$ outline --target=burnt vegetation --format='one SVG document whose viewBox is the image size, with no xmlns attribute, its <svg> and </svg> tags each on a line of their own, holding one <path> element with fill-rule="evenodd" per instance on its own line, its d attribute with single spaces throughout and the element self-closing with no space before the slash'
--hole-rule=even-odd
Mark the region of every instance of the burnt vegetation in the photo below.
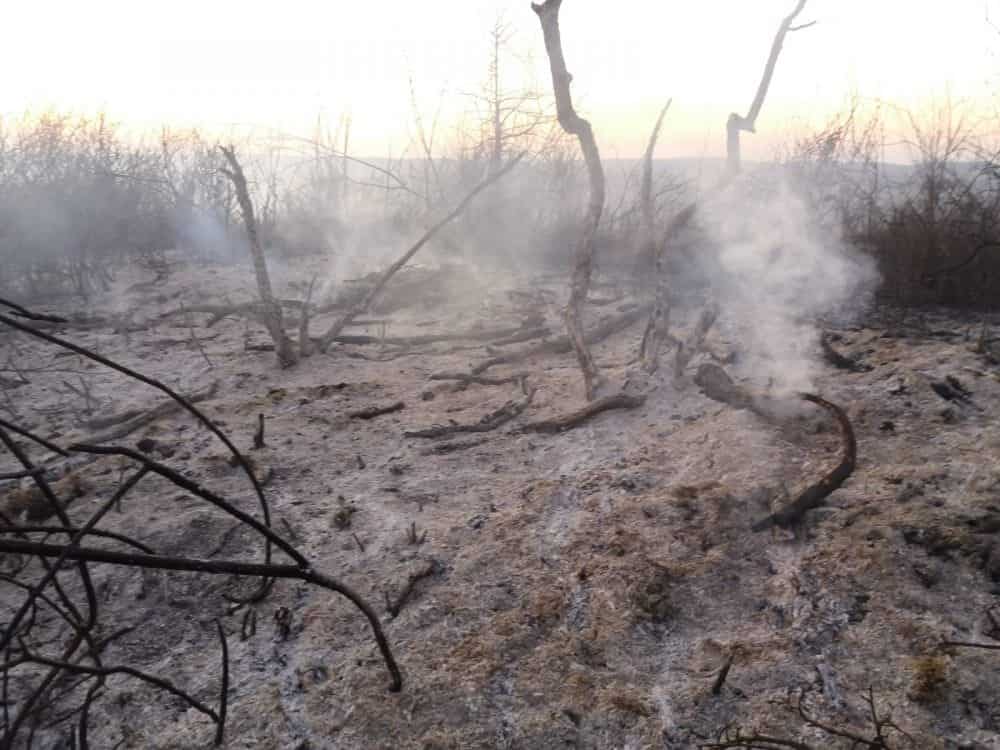
<svg viewBox="0 0 1000 750">
<path fill-rule="evenodd" d="M 766 101 L 796 40 L 823 31 L 797 0 L 777 25 L 750 108 L 717 124 L 727 158 L 701 183 L 653 158 L 669 131 L 672 99 L 658 113 L 642 158 L 624 167 L 601 159 L 600 132 L 577 109 L 559 21 L 563 0 L 531 4 L 552 87 L 508 91 L 503 82 L 514 29 L 504 18 L 492 25 L 486 84 L 470 96 L 472 122 L 448 148 L 413 96 L 416 153 L 378 159 L 351 153 L 349 118 L 304 139 L 286 137 L 222 142 L 192 130 L 136 140 L 108 121 L 51 114 L 9 124 L 0 140 L 0 748 L 144 747 L 163 731 L 162 747 L 267 741 L 306 749 L 340 736 L 346 747 L 376 746 L 406 726 L 408 748 L 658 745 L 667 748 L 986 748 L 979 738 L 1000 731 L 994 651 L 999 650 L 1000 468 L 980 456 L 1000 446 L 989 426 L 1000 398 L 1000 158 L 956 103 L 924 116 L 852 103 L 819 132 L 788 145 L 774 164 L 745 163 L 740 142 L 765 122 Z M 888 120 L 903 128 L 912 164 L 882 161 Z M 967 612 L 940 613 L 949 575 Z"/>
</svg>

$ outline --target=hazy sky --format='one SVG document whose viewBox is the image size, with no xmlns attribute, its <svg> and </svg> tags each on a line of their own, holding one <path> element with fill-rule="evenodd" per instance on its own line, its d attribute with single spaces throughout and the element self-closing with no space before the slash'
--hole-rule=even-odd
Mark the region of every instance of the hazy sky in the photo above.
<svg viewBox="0 0 1000 750">
<path fill-rule="evenodd" d="M 51 107 L 85 113 L 105 108 L 114 119 L 143 127 L 167 122 L 222 131 L 235 125 L 308 133 L 320 113 L 331 122 L 347 112 L 352 116 L 352 152 L 378 155 L 404 148 L 413 130 L 408 81 L 412 78 L 425 119 L 442 103 L 442 119 L 451 123 L 470 103 L 461 93 L 476 90 L 487 75 L 489 29 L 500 12 L 514 31 L 506 74 L 512 87 L 529 78 L 550 87 L 540 27 L 526 0 L 410 0 L 354 1 L 173 0 L 169 3 L 131 0 L 8 2 L 0 61 L 5 74 L 0 93 L 0 112 L 9 114 Z M 662 137 L 658 156 L 720 155 L 724 150 L 724 119 L 730 111 L 746 112 L 778 23 L 794 0 L 564 0 L 561 15 L 565 51 L 579 110 L 592 119 L 605 157 L 638 155 L 658 110 L 668 96 L 675 102 Z M 986 22 L 988 10 L 1000 26 L 1000 0 L 810 0 L 800 19 L 818 24 L 789 36 L 756 135 L 744 138 L 747 157 L 768 157 L 777 144 L 808 124 L 820 123 L 843 104 L 851 92 L 912 107 L 949 94 L 986 115 L 1000 86 L 1000 33 Z"/>
</svg>

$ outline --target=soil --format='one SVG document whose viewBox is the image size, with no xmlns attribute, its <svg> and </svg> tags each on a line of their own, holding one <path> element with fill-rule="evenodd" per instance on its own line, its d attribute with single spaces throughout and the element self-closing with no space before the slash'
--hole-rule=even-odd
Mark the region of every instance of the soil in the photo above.
<svg viewBox="0 0 1000 750">
<path fill-rule="evenodd" d="M 837 351 L 869 367 L 856 373 L 824 364 L 817 334 L 813 391 L 846 409 L 858 438 L 858 463 L 853 475 L 796 529 L 752 533 L 749 528 L 837 464 L 840 445 L 836 425 L 816 407 L 772 420 L 707 399 L 691 380 L 703 354 L 675 379 L 669 350 L 642 406 L 604 413 L 567 432 L 551 435 L 521 431 L 523 424 L 568 413 L 583 405 L 582 381 L 573 354 L 547 354 L 488 370 L 495 378 L 525 372 L 535 395 L 524 413 L 494 430 L 433 439 L 403 435 L 432 425 L 471 424 L 525 395 L 518 379 L 496 386 L 429 379 L 533 342 L 493 347 L 471 340 L 399 346 L 391 338 L 512 327 L 541 314 L 554 335 L 560 334 L 561 280 L 483 277 L 456 267 L 406 269 L 366 325 L 348 329 L 385 343 L 341 345 L 280 370 L 262 326 L 233 317 L 204 328 L 205 314 L 163 316 L 184 306 L 252 299 L 250 268 L 193 264 L 174 257 L 169 276 L 154 287 L 138 285 L 149 273 L 122 272 L 113 291 L 87 306 L 70 299 L 41 309 L 102 318 L 104 325 L 58 327 L 60 334 L 190 394 L 218 382 L 218 392 L 200 405 L 252 459 L 266 486 L 276 531 L 296 544 L 317 569 L 348 583 L 377 609 L 404 674 L 404 689 L 394 694 L 365 619 L 346 599 L 305 584 L 282 582 L 255 608 L 256 633 L 241 639 L 246 606 L 234 612 L 222 594 L 251 591 L 255 581 L 94 565 L 105 632 L 136 626 L 109 646 L 105 659 L 161 675 L 214 707 L 218 699 L 221 659 L 214 620 L 220 617 L 229 638 L 230 676 L 227 748 L 695 748 L 739 727 L 823 748 L 851 746 L 805 724 L 795 708 L 799 696 L 825 724 L 873 737 L 864 694 L 913 739 L 889 731 L 890 747 L 1000 748 L 1000 654 L 991 650 L 941 647 L 941 640 L 999 643 L 987 611 L 1000 608 L 1000 342 L 980 334 L 984 322 L 1000 331 L 1000 317 L 934 310 L 904 312 L 883 308 L 824 324 Z M 62 446 L 90 436 L 87 420 L 160 403 L 151 388 L 24 336 L 0 334 L 0 408 Z M 146 477 L 102 526 L 135 537 L 162 554 L 259 561 L 261 541 L 218 511 L 161 479 Z M 215 735 L 212 721 L 170 696 L 122 675 L 112 677 L 91 712 L 91 744 L 103 748 L 209 748 Z M 116 442 L 133 447 L 141 441 L 157 458 L 257 514 L 252 487 L 217 440 L 187 415 L 173 413 Z M 104 458 L 75 470 L 84 479 L 67 507 L 78 523 L 117 487 L 125 470 L 118 458 Z M 734 380 L 759 389 L 737 325 L 724 312 L 707 341 Z M 633 371 L 642 323 L 593 348 L 608 381 L 621 382 Z M 272 272 L 279 297 L 301 297 L 320 261 L 307 258 Z M 36 747 L 64 747 L 68 726 L 38 732 Z M 952 376 L 972 395 L 948 400 L 932 387 Z M 629 295 L 588 311 L 591 324 L 629 304 Z M 398 402 L 406 406 L 364 420 L 350 414 Z M 674 314 L 675 335 L 698 318 L 694 308 Z M 4 609 L 15 607 L 21 592 L 0 583 Z M 251 450 L 260 414 L 265 418 L 264 448 Z M 314 335 L 334 318 L 333 312 L 313 322 Z M 24 494 L 8 482 L 0 500 Z"/>
</svg>

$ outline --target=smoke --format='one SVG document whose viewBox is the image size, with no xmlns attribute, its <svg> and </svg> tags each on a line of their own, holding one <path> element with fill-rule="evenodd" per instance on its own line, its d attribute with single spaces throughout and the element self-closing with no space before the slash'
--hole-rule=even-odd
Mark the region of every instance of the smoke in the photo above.
<svg viewBox="0 0 1000 750">
<path fill-rule="evenodd" d="M 708 286 L 742 351 L 751 376 L 767 382 L 780 391 L 810 390 L 816 376 L 818 337 L 816 320 L 832 316 L 848 318 L 864 309 L 879 282 L 874 262 L 844 242 L 839 223 L 823 211 L 824 194 L 783 166 L 739 178 L 704 201 L 699 208 L 698 239 L 687 252 L 691 265 L 677 280 L 677 285 Z"/>
</svg>

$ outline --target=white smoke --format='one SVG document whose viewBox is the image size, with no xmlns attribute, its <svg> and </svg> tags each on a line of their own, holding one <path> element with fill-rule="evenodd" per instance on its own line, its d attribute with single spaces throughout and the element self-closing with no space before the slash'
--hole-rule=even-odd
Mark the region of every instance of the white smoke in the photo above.
<svg viewBox="0 0 1000 750">
<path fill-rule="evenodd" d="M 825 217 L 815 193 L 781 167 L 738 178 L 702 204 L 698 215 L 704 253 L 694 258 L 698 273 L 704 277 L 722 309 L 722 315 L 735 329 L 754 375 L 772 383 L 777 390 L 805 390 L 811 388 L 815 375 L 818 334 L 816 319 L 833 315 L 848 316 L 863 309 L 877 285 L 878 275 L 873 261 L 845 243 L 835 217 Z"/>
</svg>

